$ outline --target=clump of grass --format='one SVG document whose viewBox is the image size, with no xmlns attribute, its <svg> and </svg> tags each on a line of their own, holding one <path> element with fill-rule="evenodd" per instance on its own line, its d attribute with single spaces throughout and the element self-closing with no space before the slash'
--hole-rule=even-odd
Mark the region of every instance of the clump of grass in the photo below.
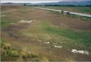
<svg viewBox="0 0 91 62">
<path fill-rule="evenodd" d="M 39 55 L 33 52 L 28 51 L 27 49 L 23 49 L 20 53 L 20 55 L 23 59 L 32 58 L 37 58 L 38 56 Z"/>
<path fill-rule="evenodd" d="M 10 44 L 5 42 L 2 42 L 1 44 L 2 52 L 3 54 L 8 55 L 15 57 L 15 56 L 19 56 L 19 54 L 18 50 L 17 50 L 13 48 L 12 48 Z"/>
<path fill-rule="evenodd" d="M 19 57 L 19 52 L 16 50 L 7 50 L 7 54 L 13 57 Z"/>
<path fill-rule="evenodd" d="M 25 49 L 24 49 L 20 52 L 20 56 L 24 59 L 28 59 L 26 58 L 30 57 L 30 53 Z"/>
<path fill-rule="evenodd" d="M 4 50 L 9 50 L 11 47 L 12 46 L 8 43 L 4 42 L 1 43 L 1 48 L 6 49 Z"/>
<path fill-rule="evenodd" d="M 25 61 L 23 60 L 29 61 L 27 60 L 32 61 L 40 61 L 44 59 L 36 53 L 35 52 L 31 52 L 26 49 L 20 50 L 12 47 L 9 43 L 3 42 L 1 44 L 1 52 L 2 56 L 6 56 L 7 58 L 10 57 L 14 58 L 14 57 L 18 58 L 15 60 L 20 61 Z"/>
</svg>

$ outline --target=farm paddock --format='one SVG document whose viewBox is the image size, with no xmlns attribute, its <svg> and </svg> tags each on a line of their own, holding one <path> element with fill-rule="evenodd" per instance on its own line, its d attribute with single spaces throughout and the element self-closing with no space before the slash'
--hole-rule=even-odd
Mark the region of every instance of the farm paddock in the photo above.
<svg viewBox="0 0 91 62">
<path fill-rule="evenodd" d="M 86 19 L 84 20 L 79 18 L 71 17 L 64 15 L 56 14 L 49 11 L 44 10 L 40 10 L 33 7 L 25 7 L 21 6 L 17 7 L 16 6 L 14 7 L 8 6 L 6 7 L 0 7 L 2 8 L 1 10 L 5 13 L 1 13 L 1 43 L 7 43 L 5 44 L 6 46 L 8 42 L 11 46 L 10 52 L 12 48 L 15 48 L 14 53 L 14 54 L 18 55 L 18 53 L 16 53 L 16 50 L 21 51 L 27 51 L 25 50 L 32 52 L 36 54 L 32 54 L 34 58 L 30 59 L 31 58 L 26 58 L 26 56 L 23 57 L 25 58 L 21 58 L 21 55 L 19 51 L 20 56 L 12 57 L 12 55 L 7 53 L 2 53 L 8 51 L 2 48 L 0 49 L 2 50 L 1 59 L 3 61 L 37 61 L 41 61 L 43 60 L 47 62 L 48 61 L 91 61 L 91 22 L 86 20 Z M 10 10 L 14 10 L 15 11 L 10 11 Z M 4 11 L 8 11 L 9 12 L 4 12 Z"/>
</svg>

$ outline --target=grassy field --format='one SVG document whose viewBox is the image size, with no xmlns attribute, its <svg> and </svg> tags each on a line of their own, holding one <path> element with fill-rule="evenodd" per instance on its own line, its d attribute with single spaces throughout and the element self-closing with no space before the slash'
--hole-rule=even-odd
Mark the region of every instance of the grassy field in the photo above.
<svg viewBox="0 0 91 62">
<path fill-rule="evenodd" d="M 4 61 L 46 61 L 44 62 L 53 61 L 91 61 L 91 23 L 87 22 L 89 21 L 87 20 L 84 21 L 83 19 L 70 17 L 65 15 L 56 14 L 49 11 L 44 10 L 40 10 L 32 7 L 22 7 L 18 6 L 20 7 L 16 7 L 12 8 L 12 7 L 2 9 L 2 12 L 5 11 L 10 11 L 8 12 L 2 13 L 1 16 L 1 46 L 2 44 L 1 50 L 2 54 L 1 55 L 1 60 Z M 72 52 L 73 49 L 75 49 L 79 51 L 86 51 L 83 53 L 79 52 L 75 53 Z M 8 10 L 13 10 L 11 11 Z M 29 53 L 30 52 L 32 53 Z M 89 53 L 86 53 L 87 52 Z"/>
<path fill-rule="evenodd" d="M 77 12 L 87 14 L 91 14 L 91 8 L 89 7 L 66 7 L 54 6 L 45 6 L 46 8 L 50 8 L 55 9 L 68 11 Z"/>
</svg>

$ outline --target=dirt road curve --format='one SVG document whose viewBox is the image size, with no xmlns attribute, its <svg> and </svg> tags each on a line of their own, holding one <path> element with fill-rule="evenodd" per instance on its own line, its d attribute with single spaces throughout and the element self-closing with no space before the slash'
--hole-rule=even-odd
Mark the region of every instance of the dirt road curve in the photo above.
<svg viewBox="0 0 91 62">
<path fill-rule="evenodd" d="M 64 11 L 65 13 L 70 12 L 70 14 L 73 14 L 81 16 L 90 17 L 91 17 L 91 15 L 87 14 L 77 13 L 76 12 Z M 49 10 L 61 12 L 62 10 L 51 9 L 47 8 L 37 7 L 34 8 L 40 9 Z"/>
</svg>

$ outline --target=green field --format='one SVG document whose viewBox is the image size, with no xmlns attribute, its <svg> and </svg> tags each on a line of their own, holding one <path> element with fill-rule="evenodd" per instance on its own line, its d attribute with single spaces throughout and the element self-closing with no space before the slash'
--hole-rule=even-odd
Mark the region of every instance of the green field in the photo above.
<svg viewBox="0 0 91 62">
<path fill-rule="evenodd" d="M 4 61 L 42 61 L 46 62 L 53 61 L 91 61 L 91 23 L 89 23 L 87 19 L 83 19 L 75 17 L 70 17 L 66 15 L 62 15 L 53 13 L 49 11 L 44 10 L 40 10 L 33 7 L 24 7 L 20 6 L 22 7 L 18 7 L 12 8 L 13 7 L 7 8 L 5 10 L 11 10 L 16 9 L 16 10 L 8 12 L 2 13 L 1 16 L 1 49 L 0 49 L 2 53 L 1 54 L 1 60 Z M 72 50 L 74 49 L 82 51 L 86 51 L 83 53 L 73 53 Z M 90 53 L 85 53 L 88 52 Z M 4 11 L 4 8 L 3 10 Z"/>
</svg>

